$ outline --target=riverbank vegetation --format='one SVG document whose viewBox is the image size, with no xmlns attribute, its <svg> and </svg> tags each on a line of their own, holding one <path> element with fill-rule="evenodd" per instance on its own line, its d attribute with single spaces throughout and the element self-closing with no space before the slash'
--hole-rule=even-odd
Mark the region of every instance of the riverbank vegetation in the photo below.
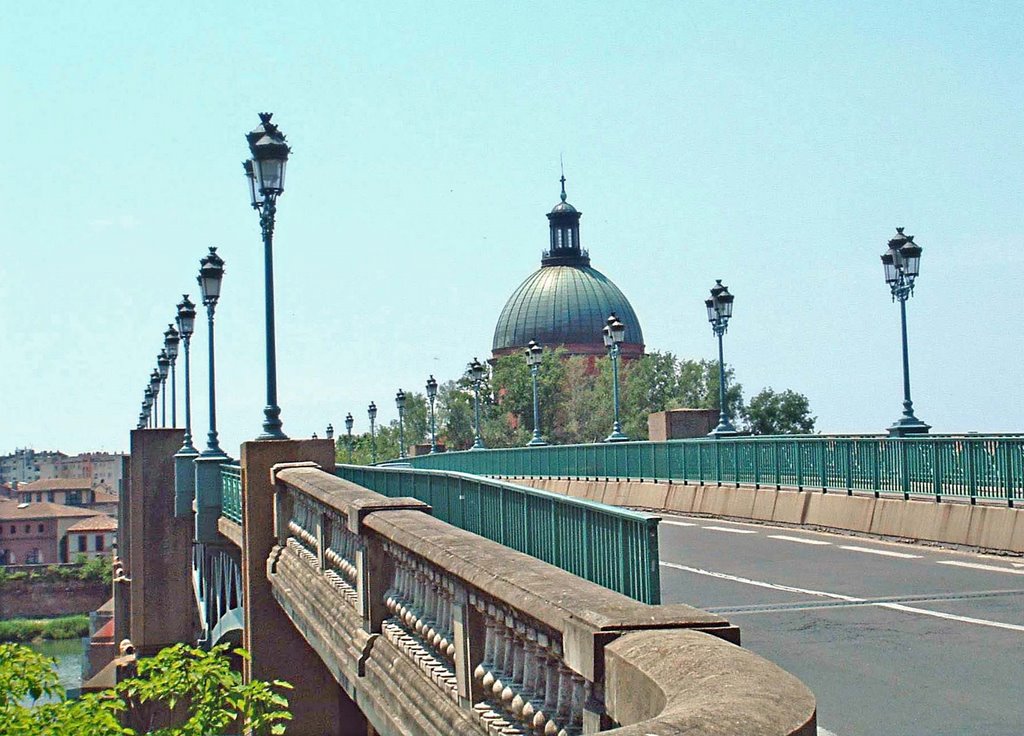
<svg viewBox="0 0 1024 736">
<path fill-rule="evenodd" d="M 0 565 L 0 589 L 7 582 L 23 581 L 58 582 L 77 580 L 110 584 L 112 579 L 112 565 L 110 559 L 103 557 L 88 558 L 84 555 L 78 555 L 72 564 L 41 566 L 36 569 L 11 571 Z"/>
<path fill-rule="evenodd" d="M 80 638 L 88 635 L 89 625 L 88 615 L 76 615 L 49 619 L 13 619 L 0 621 L 0 642 L 28 642 L 38 639 L 46 639 L 50 640 Z"/>
</svg>

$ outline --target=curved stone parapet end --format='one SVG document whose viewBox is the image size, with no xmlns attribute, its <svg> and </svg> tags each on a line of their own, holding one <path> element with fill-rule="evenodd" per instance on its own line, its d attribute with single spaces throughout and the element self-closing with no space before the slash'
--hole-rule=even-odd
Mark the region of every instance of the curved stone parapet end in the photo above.
<svg viewBox="0 0 1024 736">
<path fill-rule="evenodd" d="M 691 630 L 651 630 L 626 634 L 605 647 L 605 700 L 608 716 L 622 726 L 607 732 L 616 736 L 673 736 L 700 734 L 704 736 L 816 736 L 816 700 L 810 690 L 797 678 L 756 654 L 705 633 Z"/>
</svg>

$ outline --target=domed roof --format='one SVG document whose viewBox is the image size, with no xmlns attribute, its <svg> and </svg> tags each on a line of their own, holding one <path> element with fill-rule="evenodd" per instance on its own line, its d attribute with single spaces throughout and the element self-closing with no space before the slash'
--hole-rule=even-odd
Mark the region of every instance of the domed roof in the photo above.
<svg viewBox="0 0 1024 736">
<path fill-rule="evenodd" d="M 619 288 L 603 274 L 587 265 L 547 265 L 534 272 L 514 291 L 501 312 L 495 329 L 492 351 L 496 352 L 524 346 L 532 339 L 546 347 L 561 345 L 586 345 L 603 346 L 602 331 L 609 315 L 614 312 L 626 327 L 624 343 L 642 345 L 643 338 L 638 319 L 631 305 Z"/>
<path fill-rule="evenodd" d="M 575 207 L 571 204 L 563 200 L 556 204 L 551 211 L 552 214 L 559 213 L 576 213 L 577 211 Z"/>
</svg>

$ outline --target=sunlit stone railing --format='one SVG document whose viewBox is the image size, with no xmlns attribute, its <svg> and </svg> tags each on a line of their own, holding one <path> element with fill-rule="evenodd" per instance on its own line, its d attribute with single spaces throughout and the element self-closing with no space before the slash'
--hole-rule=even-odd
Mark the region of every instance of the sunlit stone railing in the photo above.
<svg viewBox="0 0 1024 736">
<path fill-rule="evenodd" d="M 470 733 L 566 736 L 603 731 L 636 722 L 672 724 L 668 713 L 692 714 L 678 702 L 627 708 L 628 692 L 608 689 L 605 648 L 631 632 L 647 632 L 656 639 L 674 631 L 700 632 L 697 646 L 714 653 L 722 648 L 743 660 L 754 660 L 791 683 L 790 698 L 775 703 L 777 725 L 758 732 L 768 734 L 814 734 L 814 697 L 795 678 L 727 641 L 738 642 L 738 631 L 722 618 L 684 605 L 650 606 L 584 580 L 551 565 L 433 518 L 427 505 L 414 499 L 385 497 L 304 464 L 275 466 L 277 546 L 271 554 L 267 568 L 274 596 L 349 694 L 372 714 L 402 711 L 395 703 L 407 695 L 404 708 L 419 708 L 421 721 L 399 726 L 400 733 Z M 741 667 L 731 677 L 727 672 L 703 684 L 704 692 L 772 689 L 771 682 L 744 683 Z M 643 668 L 633 671 L 629 654 L 616 659 L 618 680 L 634 687 L 664 688 L 655 675 L 645 680 Z M 672 662 L 678 653 L 666 648 L 658 657 Z M 742 720 L 746 717 L 738 711 L 724 717 Z M 677 733 L 655 729 L 648 733 Z"/>
</svg>

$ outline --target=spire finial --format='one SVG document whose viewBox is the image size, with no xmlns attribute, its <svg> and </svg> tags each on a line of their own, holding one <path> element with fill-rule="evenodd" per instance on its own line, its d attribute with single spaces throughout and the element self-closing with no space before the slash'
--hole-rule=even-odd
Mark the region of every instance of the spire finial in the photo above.
<svg viewBox="0 0 1024 736">
<path fill-rule="evenodd" d="M 565 186 L 566 179 L 564 175 L 564 161 L 561 153 L 560 155 L 560 161 L 561 175 L 560 179 L 561 185 L 561 192 L 560 197 L 562 202 L 565 202 L 567 197 L 566 193 Z"/>
</svg>

